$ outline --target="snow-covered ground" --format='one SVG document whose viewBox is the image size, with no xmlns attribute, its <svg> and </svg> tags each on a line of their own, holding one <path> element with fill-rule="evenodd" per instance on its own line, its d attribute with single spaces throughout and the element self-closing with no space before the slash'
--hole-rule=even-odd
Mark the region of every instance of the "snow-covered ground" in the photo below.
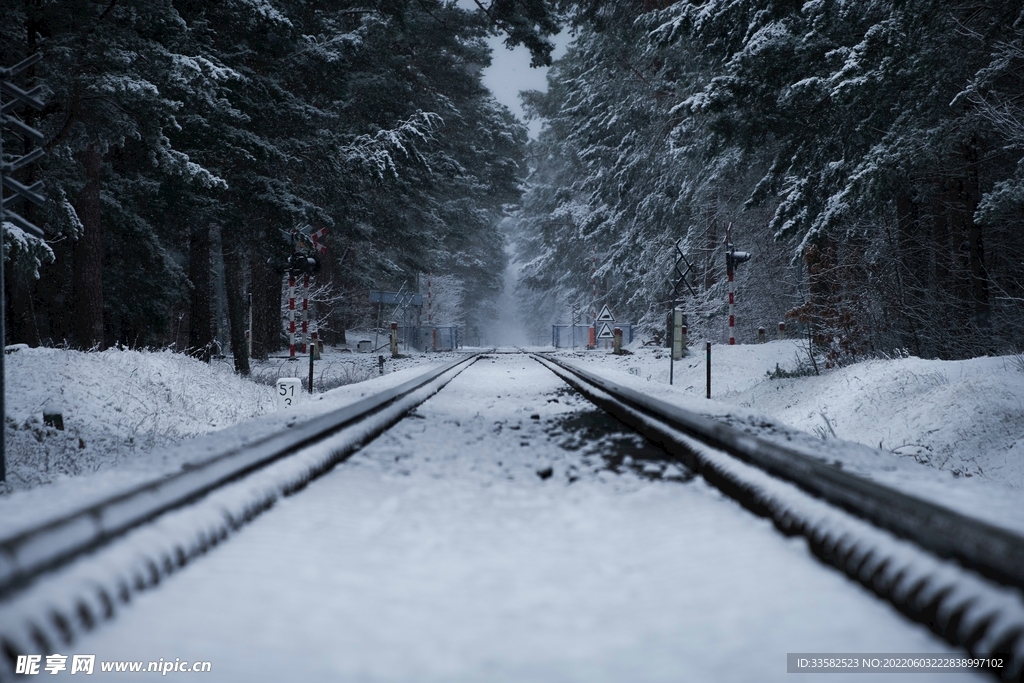
<svg viewBox="0 0 1024 683">
<path fill-rule="evenodd" d="M 183 440 L 222 429 L 275 410 L 273 384 L 278 377 L 308 377 L 308 359 L 292 362 L 280 357 L 254 364 L 251 380 L 236 376 L 230 359 L 217 359 L 207 364 L 180 353 L 111 349 L 94 354 L 65 349 L 20 347 L 5 354 L 6 441 L 7 483 L 0 486 L 0 493 L 9 493 L 104 472 L 107 479 L 130 472 L 162 470 L 163 464 L 154 454 Z M 380 381 L 376 354 L 348 353 L 328 348 L 314 367 L 314 385 L 334 387 L 373 380 L 368 386 Z M 418 354 L 399 359 L 386 359 L 385 373 L 389 374 L 438 360 Z M 60 412 L 64 429 L 44 424 L 44 412 Z"/>
<path fill-rule="evenodd" d="M 676 400 L 698 397 L 702 401 L 685 401 L 685 405 L 714 415 L 761 414 L 776 422 L 828 439 L 839 439 L 859 443 L 892 454 L 894 460 L 915 461 L 949 473 L 950 477 L 975 477 L 1006 487 L 1024 491 L 1024 356 L 985 357 L 958 361 L 923 360 L 915 357 L 869 360 L 814 375 L 772 379 L 768 373 L 783 374 L 809 367 L 804 343 L 785 340 L 753 345 L 712 345 L 712 401 L 706 402 L 706 356 L 704 347 L 690 346 L 689 355 L 674 364 L 674 390 L 667 390 L 670 369 L 667 351 L 634 344 L 630 355 L 614 356 L 605 351 L 560 351 L 558 355 L 610 378 Z"/>
<path fill-rule="evenodd" d="M 205 364 L 182 354 L 111 349 L 97 354 L 54 348 L 22 348 L 5 356 L 7 491 L 26 489 L 102 470 L 143 467 L 150 451 L 265 413 L 274 406 L 272 388 L 239 378 L 225 362 Z M 44 424 L 43 416 L 46 411 L 62 414 L 63 430 Z"/>
<path fill-rule="evenodd" d="M 865 590 L 814 560 L 801 540 L 788 539 L 682 469 L 644 462 L 644 445 L 634 436 L 593 431 L 587 405 L 538 364 L 519 354 L 480 361 L 396 427 L 295 497 L 285 498 L 217 549 L 117 609 L 115 618 L 66 648 L 64 654 L 93 653 L 104 661 L 203 660 L 214 662 L 217 680 L 724 680 L 783 679 L 786 652 L 945 652 L 947 647 Z M 846 468 L 1020 530 L 1023 372 L 1014 357 L 942 362 L 905 358 L 866 362 L 814 376 L 771 379 L 768 371 L 796 369 L 801 348 L 795 341 L 760 345 L 713 348 L 713 401 L 704 399 L 704 354 L 699 350 L 675 365 L 675 386 L 668 386 L 668 357 L 661 349 L 635 347 L 630 355 L 562 350 L 557 354 L 598 374 L 844 463 Z M 179 355 L 112 350 L 101 353 L 22 349 L 8 355 L 8 436 L 27 449 L 14 468 L 23 484 L 0 498 L 0 532 L 5 535 L 119 488 L 175 470 L 216 445 L 240 443 L 412 378 L 454 354 L 421 354 L 386 363 L 386 375 L 376 375 L 376 355 L 336 352 L 316 366 L 324 378 L 368 379 L 307 398 L 296 414 L 276 413 L 268 380 L 281 374 L 303 376 L 309 365 L 277 359 L 253 372 L 261 381 L 237 378 L 224 361 L 207 365 Z M 60 396 L 66 430 L 41 426 L 44 403 Z M 174 447 L 182 436 L 206 433 Z"/>
<path fill-rule="evenodd" d="M 805 348 L 797 341 L 775 341 L 760 345 L 712 346 L 712 401 L 705 400 L 705 351 L 695 346 L 674 367 L 674 386 L 668 387 L 669 361 L 666 350 L 634 344 L 629 355 L 615 356 L 606 351 L 558 350 L 556 355 L 619 382 L 756 431 L 781 433 L 791 440 L 793 430 L 804 430 L 819 447 L 836 449 L 841 439 L 874 448 L 871 456 L 846 461 L 853 469 L 892 485 L 912 481 L 918 494 L 957 501 L 961 509 L 973 511 L 977 500 L 985 500 L 983 517 L 995 521 L 1011 517 L 1024 525 L 1015 510 L 1024 504 L 1024 361 L 1015 356 L 939 361 L 905 358 L 871 360 L 809 376 L 770 378 L 807 365 Z M 178 468 L 189 455 L 173 445 L 189 437 L 227 429 L 224 438 L 253 431 L 244 421 L 274 411 L 273 380 L 279 376 L 307 377 L 308 363 L 276 358 L 253 367 L 253 380 L 233 375 L 229 359 L 205 364 L 181 354 L 110 349 L 101 353 L 22 348 L 6 355 L 7 393 L 6 429 L 8 481 L 0 499 L 0 528 L 53 499 L 69 504 Z M 323 410 L 412 377 L 424 365 L 446 362 L 452 355 L 406 353 L 404 359 L 386 359 L 384 376 L 378 376 L 377 355 L 329 348 L 315 366 L 315 383 L 334 386 L 355 382 L 315 397 L 330 400 L 301 408 L 304 413 Z M 42 424 L 46 406 L 62 410 L 64 431 Z"/>
<path fill-rule="evenodd" d="M 802 540 L 786 538 L 702 481 L 650 460 L 652 448 L 591 407 L 537 363 L 519 354 L 479 360 L 401 423 L 298 494 L 282 500 L 215 551 L 136 597 L 117 617 L 57 652 L 95 654 L 98 661 L 210 661 L 211 680 L 394 681 L 787 681 L 786 652 L 864 652 L 947 653 L 951 650 L 924 627 L 911 623 L 869 591 L 816 561 Z M 943 681 L 985 680 L 972 674 L 945 674 Z M 907 680 L 881 674 L 871 680 Z M 832 680 L 810 674 L 807 681 Z"/>
</svg>

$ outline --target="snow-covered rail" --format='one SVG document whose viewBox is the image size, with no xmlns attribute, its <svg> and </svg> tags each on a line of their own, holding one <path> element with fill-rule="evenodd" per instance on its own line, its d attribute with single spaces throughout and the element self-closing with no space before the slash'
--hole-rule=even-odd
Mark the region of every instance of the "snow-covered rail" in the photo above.
<svg viewBox="0 0 1024 683">
<path fill-rule="evenodd" d="M 1009 680 L 1020 679 L 1024 666 L 1024 537 L 830 466 L 793 450 L 622 386 L 551 357 L 533 356 L 597 405 L 640 432 L 750 510 L 769 519 L 785 534 L 805 536 L 813 552 L 887 599 L 906 614 L 975 655 L 1010 654 L 1013 662 L 1002 673 Z"/>
<path fill-rule="evenodd" d="M 318 467 L 326 469 L 393 424 L 411 409 L 431 396 L 478 357 L 474 354 L 431 370 L 400 385 L 361 400 L 340 410 L 328 413 L 240 447 L 229 448 L 213 453 L 175 474 L 131 488 L 87 506 L 0 540 L 0 599 L 7 597 L 46 572 L 69 562 L 172 510 L 185 506 L 220 488 L 344 430 L 353 432 L 353 436 L 342 441 Z M 234 524 L 241 523 L 271 503 L 249 501 Z M 316 474 L 315 470 L 289 482 L 284 493 L 300 488 Z"/>
</svg>

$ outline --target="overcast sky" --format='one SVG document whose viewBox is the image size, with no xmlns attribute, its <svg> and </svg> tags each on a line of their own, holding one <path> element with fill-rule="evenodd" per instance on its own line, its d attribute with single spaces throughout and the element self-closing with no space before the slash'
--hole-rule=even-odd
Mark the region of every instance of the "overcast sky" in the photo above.
<svg viewBox="0 0 1024 683">
<path fill-rule="evenodd" d="M 530 52 L 524 47 L 520 46 L 511 51 L 503 45 L 503 36 L 495 36 L 487 40 L 493 51 L 492 65 L 483 71 L 483 82 L 492 92 L 497 100 L 511 109 L 518 117 L 523 118 L 523 111 L 518 95 L 522 90 L 547 90 L 546 78 L 547 68 L 530 68 Z M 564 31 L 555 38 L 556 49 L 553 55 L 556 59 L 564 54 L 570 36 Z M 540 128 L 540 121 L 529 121 L 530 136 L 535 138 Z M 458 5 L 467 9 L 478 9 L 474 0 L 459 0 Z"/>
</svg>

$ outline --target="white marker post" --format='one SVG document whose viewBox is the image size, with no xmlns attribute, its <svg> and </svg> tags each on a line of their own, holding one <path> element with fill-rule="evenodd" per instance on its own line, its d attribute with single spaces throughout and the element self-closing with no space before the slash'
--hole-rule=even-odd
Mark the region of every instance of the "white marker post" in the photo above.
<svg viewBox="0 0 1024 683">
<path fill-rule="evenodd" d="M 680 307 L 675 307 L 672 312 L 673 327 L 672 328 L 672 348 L 671 357 L 672 361 L 678 361 L 682 359 L 685 347 L 685 326 L 683 322 L 683 316 L 684 312 Z"/>
<path fill-rule="evenodd" d="M 297 378 L 279 378 L 276 383 L 277 405 L 278 410 L 283 410 L 296 407 L 301 390 L 301 381 Z"/>
</svg>

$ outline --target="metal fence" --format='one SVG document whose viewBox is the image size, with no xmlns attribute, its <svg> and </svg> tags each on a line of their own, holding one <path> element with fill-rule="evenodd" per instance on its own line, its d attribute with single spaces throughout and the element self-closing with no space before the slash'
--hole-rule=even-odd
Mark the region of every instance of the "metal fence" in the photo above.
<svg viewBox="0 0 1024 683">
<path fill-rule="evenodd" d="M 591 326 L 562 324 L 552 324 L 552 345 L 556 348 L 578 347 L 585 348 L 589 345 Z M 634 336 L 633 325 L 629 323 L 616 323 L 611 327 L 621 329 L 623 334 L 623 344 L 632 343 Z M 612 348 L 613 339 L 596 339 L 596 348 Z"/>
</svg>

